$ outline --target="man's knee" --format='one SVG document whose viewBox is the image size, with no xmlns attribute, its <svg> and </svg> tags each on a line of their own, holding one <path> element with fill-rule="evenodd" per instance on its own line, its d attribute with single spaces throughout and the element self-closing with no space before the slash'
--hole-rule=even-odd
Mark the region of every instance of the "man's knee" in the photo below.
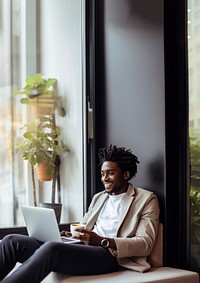
<svg viewBox="0 0 200 283">
<path fill-rule="evenodd" d="M 58 250 L 59 243 L 55 242 L 46 242 L 40 247 L 41 248 L 37 251 L 40 252 L 50 255 L 53 254 L 51 255 L 55 256 Z"/>
<path fill-rule="evenodd" d="M 6 243 L 10 243 L 18 241 L 18 239 L 21 239 L 22 235 L 16 234 L 10 234 L 8 235 L 7 235 L 3 238 L 1 242 L 4 243 L 5 242 Z"/>
<path fill-rule="evenodd" d="M 59 243 L 53 242 L 46 242 L 38 249 L 35 251 L 34 258 L 37 262 L 42 262 L 46 264 L 51 270 L 55 270 L 60 263 L 60 254 Z"/>
</svg>

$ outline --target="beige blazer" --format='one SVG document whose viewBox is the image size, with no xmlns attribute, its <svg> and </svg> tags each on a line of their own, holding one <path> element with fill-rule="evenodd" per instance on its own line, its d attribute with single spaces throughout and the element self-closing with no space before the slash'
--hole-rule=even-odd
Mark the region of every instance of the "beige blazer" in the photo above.
<svg viewBox="0 0 200 283">
<path fill-rule="evenodd" d="M 110 252 L 117 257 L 119 265 L 126 268 L 138 271 L 143 272 L 149 269 L 150 265 L 147 261 L 147 257 L 151 252 L 155 243 L 159 224 L 159 204 L 156 195 L 152 192 L 139 188 L 135 187 L 130 183 L 127 192 L 127 193 L 123 199 L 122 208 L 116 237 L 114 238 L 117 248 L 117 253 L 110 248 Z M 87 229 L 93 229 L 103 205 L 108 197 L 107 191 L 102 191 L 94 196 L 89 207 L 88 211 L 80 222 L 85 224 Z"/>
</svg>

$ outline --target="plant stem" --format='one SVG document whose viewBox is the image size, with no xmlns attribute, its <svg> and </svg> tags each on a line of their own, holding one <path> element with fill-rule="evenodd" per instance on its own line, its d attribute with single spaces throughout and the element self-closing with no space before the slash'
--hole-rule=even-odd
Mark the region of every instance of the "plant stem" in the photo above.
<svg viewBox="0 0 200 283">
<path fill-rule="evenodd" d="M 57 157 L 55 161 L 55 167 L 56 165 L 55 169 L 55 173 L 52 181 L 52 192 L 51 203 L 54 204 L 55 204 L 55 198 L 56 188 L 57 172 L 58 172 L 57 169 Z M 56 126 L 55 115 L 54 113 L 52 116 L 53 129 L 55 129 Z"/>
<path fill-rule="evenodd" d="M 34 172 L 34 168 L 31 164 L 31 174 L 32 178 L 33 192 L 33 196 L 34 206 L 37 207 L 36 193 L 35 178 Z"/>
<path fill-rule="evenodd" d="M 61 157 L 57 156 L 57 188 L 58 198 L 58 202 L 61 203 L 61 199 L 60 184 L 60 158 Z"/>
<path fill-rule="evenodd" d="M 54 204 L 55 204 L 55 191 L 56 183 L 57 175 L 55 172 L 55 174 L 52 181 L 52 192 L 51 203 Z"/>
</svg>

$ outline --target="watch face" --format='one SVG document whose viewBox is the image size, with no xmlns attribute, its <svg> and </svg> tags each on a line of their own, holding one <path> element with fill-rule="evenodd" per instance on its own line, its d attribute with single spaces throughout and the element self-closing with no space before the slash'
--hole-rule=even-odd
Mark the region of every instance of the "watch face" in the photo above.
<svg viewBox="0 0 200 283">
<path fill-rule="evenodd" d="M 101 242 L 101 245 L 105 248 L 107 248 L 109 245 L 109 241 L 107 239 L 103 239 Z"/>
</svg>

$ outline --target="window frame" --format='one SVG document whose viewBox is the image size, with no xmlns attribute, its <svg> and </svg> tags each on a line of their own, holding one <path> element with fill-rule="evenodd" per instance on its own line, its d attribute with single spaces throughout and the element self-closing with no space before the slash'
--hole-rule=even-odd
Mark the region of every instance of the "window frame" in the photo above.
<svg viewBox="0 0 200 283">
<path fill-rule="evenodd" d="M 164 1 L 164 31 L 165 65 L 165 78 L 166 132 L 166 180 L 165 197 L 164 236 L 165 240 L 164 247 L 164 263 L 175 267 L 184 268 L 189 268 L 188 260 L 189 258 L 189 229 L 190 225 L 189 218 L 189 184 L 190 178 L 189 174 L 190 170 L 189 165 L 189 146 L 188 123 L 188 69 L 187 46 L 187 0 L 180 3 Z"/>
</svg>

